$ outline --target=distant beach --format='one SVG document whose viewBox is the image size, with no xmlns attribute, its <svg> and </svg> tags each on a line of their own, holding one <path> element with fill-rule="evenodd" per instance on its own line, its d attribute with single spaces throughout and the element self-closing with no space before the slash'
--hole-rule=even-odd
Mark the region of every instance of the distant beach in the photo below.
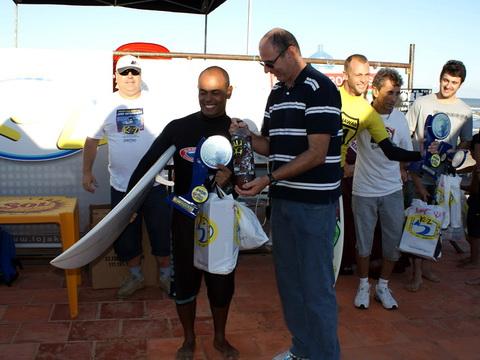
<svg viewBox="0 0 480 360">
<path fill-rule="evenodd" d="M 462 98 L 462 99 L 465 103 L 471 107 L 473 114 L 473 125 L 474 133 L 478 132 L 480 128 L 480 98 Z"/>
</svg>

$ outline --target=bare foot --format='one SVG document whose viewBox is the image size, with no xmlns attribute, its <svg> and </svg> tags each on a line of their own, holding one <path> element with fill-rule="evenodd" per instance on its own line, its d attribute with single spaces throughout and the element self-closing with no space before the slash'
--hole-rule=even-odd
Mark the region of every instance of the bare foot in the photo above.
<svg viewBox="0 0 480 360">
<path fill-rule="evenodd" d="M 189 342 L 185 341 L 181 347 L 177 350 L 176 356 L 175 360 L 193 360 L 193 358 L 195 347 L 195 341 L 191 342 Z"/>
<path fill-rule="evenodd" d="M 405 289 L 411 292 L 416 292 L 420 289 L 422 284 L 422 280 L 420 279 L 418 280 L 413 280 L 405 286 Z"/>
<path fill-rule="evenodd" d="M 422 277 L 429 281 L 437 283 L 440 282 L 440 278 L 437 275 L 430 271 L 427 271 L 423 270 L 422 275 Z"/>
<path fill-rule="evenodd" d="M 228 360 L 237 360 L 239 357 L 239 351 L 235 348 L 226 340 L 222 342 L 216 340 L 215 339 L 213 344 L 216 349 L 223 354 L 223 359 Z"/>
<path fill-rule="evenodd" d="M 480 277 L 478 278 L 477 278 L 465 281 L 465 284 L 470 285 L 480 285 Z"/>
</svg>

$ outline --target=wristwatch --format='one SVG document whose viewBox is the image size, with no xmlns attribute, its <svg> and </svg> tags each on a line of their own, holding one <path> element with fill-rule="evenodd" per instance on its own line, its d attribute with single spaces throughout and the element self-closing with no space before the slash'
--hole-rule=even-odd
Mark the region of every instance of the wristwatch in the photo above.
<svg viewBox="0 0 480 360">
<path fill-rule="evenodd" d="M 270 171 L 267 175 L 269 180 L 269 185 L 274 185 L 279 181 L 276 179 L 275 178 L 271 172 Z"/>
</svg>

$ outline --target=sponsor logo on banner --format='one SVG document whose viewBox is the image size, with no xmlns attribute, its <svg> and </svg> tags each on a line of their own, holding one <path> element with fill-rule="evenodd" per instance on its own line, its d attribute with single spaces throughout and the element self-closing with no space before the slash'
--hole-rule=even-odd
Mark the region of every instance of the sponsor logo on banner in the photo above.
<svg viewBox="0 0 480 360">
<path fill-rule="evenodd" d="M 0 108 L 0 157 L 5 159 L 21 161 L 40 161 L 51 160 L 66 157 L 78 152 L 78 149 L 65 148 L 61 147 L 62 137 L 67 133 L 71 132 L 69 128 L 79 118 L 79 110 L 71 93 L 65 91 L 61 82 L 41 77 L 33 78 L 19 78 L 0 79 L 0 97 L 2 101 Z"/>
</svg>

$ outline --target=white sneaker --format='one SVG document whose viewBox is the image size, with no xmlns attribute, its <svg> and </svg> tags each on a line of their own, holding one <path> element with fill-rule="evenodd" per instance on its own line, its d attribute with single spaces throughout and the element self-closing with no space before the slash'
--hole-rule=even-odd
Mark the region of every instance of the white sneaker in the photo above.
<svg viewBox="0 0 480 360">
<path fill-rule="evenodd" d="M 144 282 L 144 278 L 142 274 L 139 278 L 131 274 L 129 274 L 129 275 L 122 284 L 120 288 L 118 289 L 117 293 L 117 297 L 123 299 L 127 298 L 131 295 L 138 290 L 143 288 L 145 287 Z"/>
<path fill-rule="evenodd" d="M 356 296 L 355 295 L 354 303 L 355 307 L 359 308 L 360 309 L 368 309 L 370 301 L 370 284 L 365 284 L 367 285 L 359 285 Z"/>
<path fill-rule="evenodd" d="M 378 284 L 375 287 L 375 300 L 382 303 L 382 304 L 384 308 L 389 310 L 398 309 L 398 304 L 392 295 L 392 291 L 387 287 L 379 287 Z"/>
<path fill-rule="evenodd" d="M 272 360 L 309 360 L 308 358 L 296 356 L 289 351 L 285 351 L 287 352 L 284 352 L 275 356 Z"/>
</svg>

